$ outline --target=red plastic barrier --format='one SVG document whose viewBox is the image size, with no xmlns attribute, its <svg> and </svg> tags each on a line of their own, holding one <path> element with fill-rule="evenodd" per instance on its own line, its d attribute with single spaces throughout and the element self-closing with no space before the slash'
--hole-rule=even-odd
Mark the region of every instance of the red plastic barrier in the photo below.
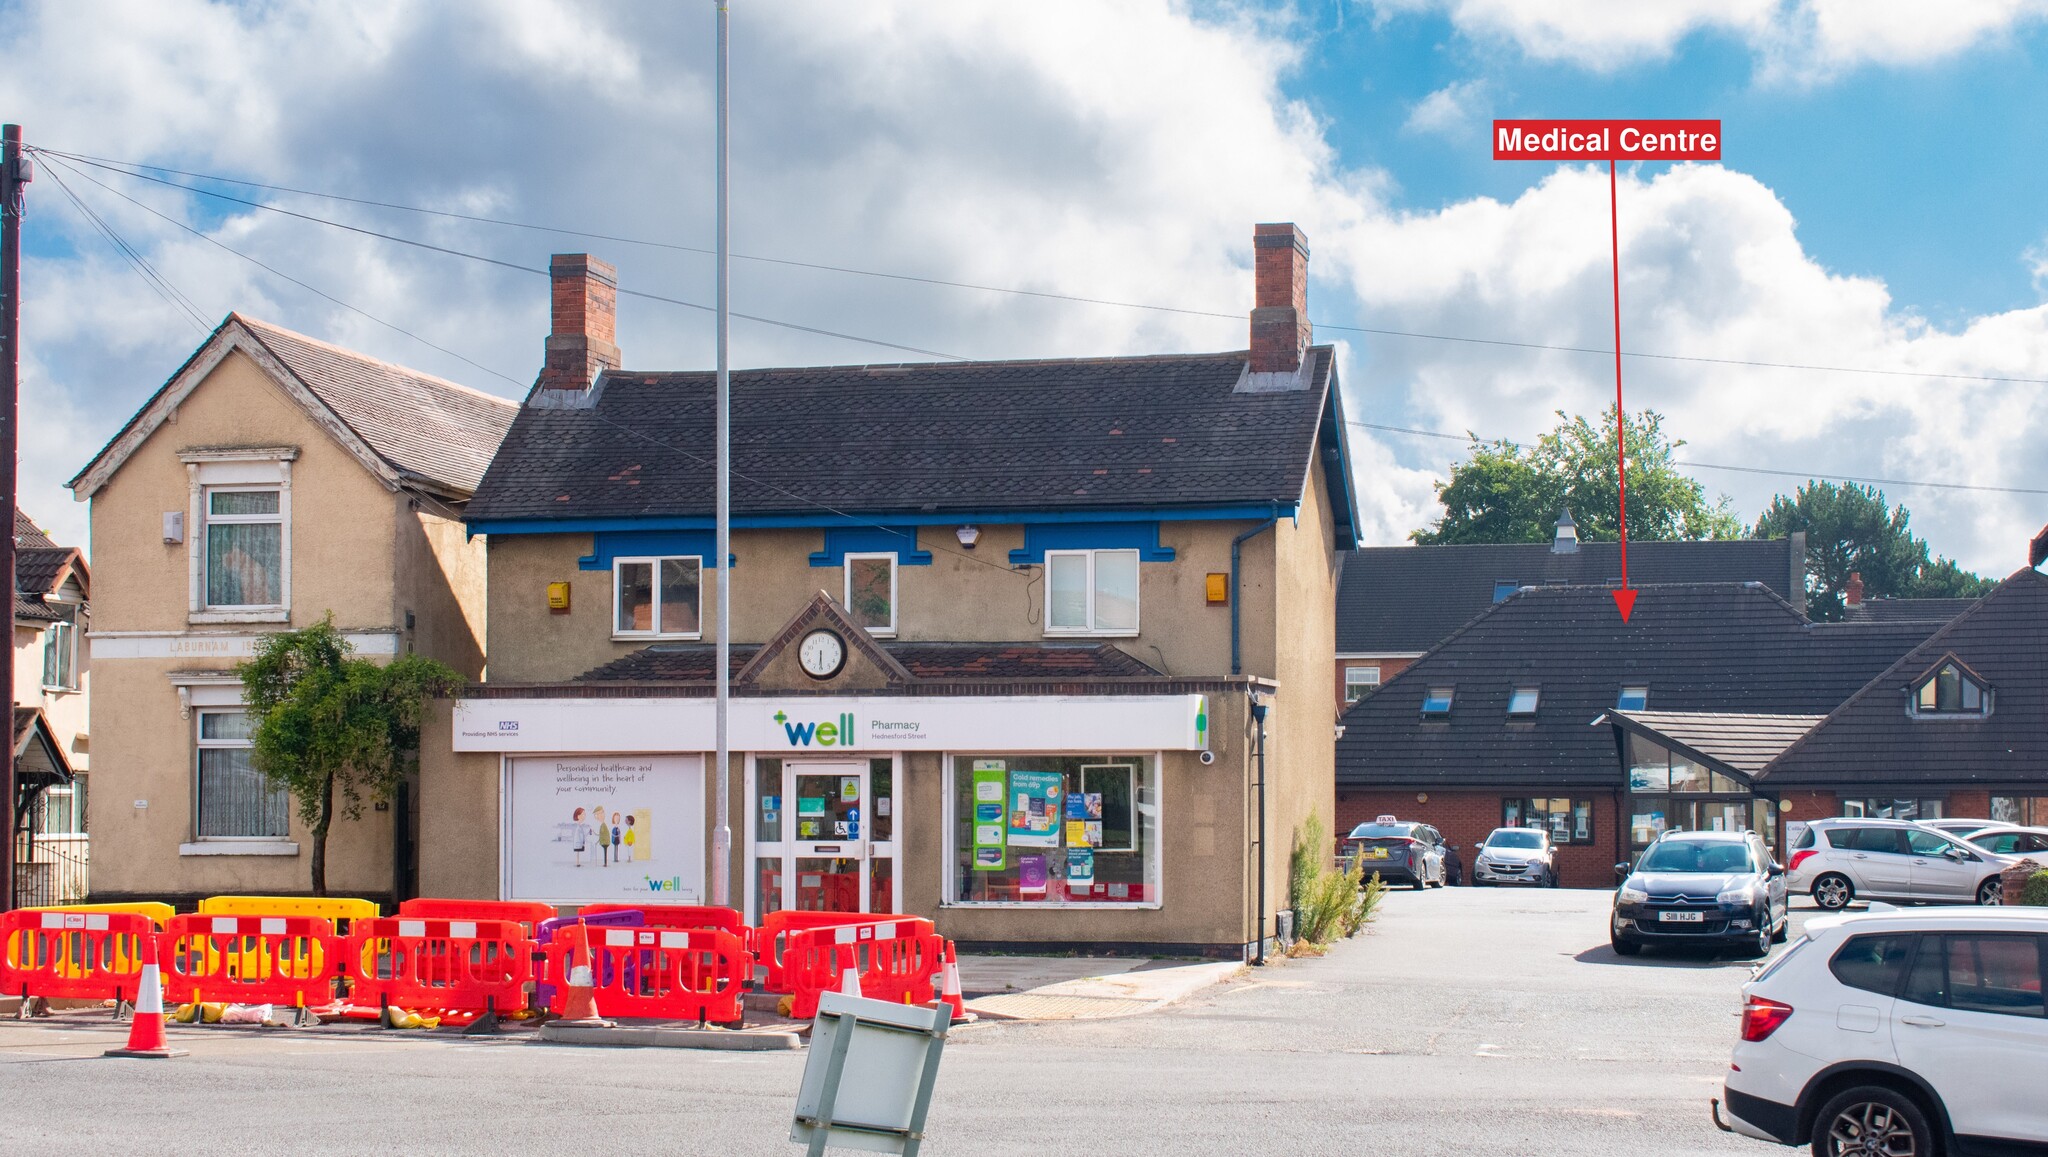
<svg viewBox="0 0 2048 1157">
<path fill-rule="evenodd" d="M 273 1003 L 298 1008 L 326 1005 L 335 998 L 335 982 L 341 975 L 347 954 L 345 941 L 325 918 L 297 916 L 224 916 L 189 914 L 172 917 L 162 938 L 162 966 L 169 1000 L 194 1002 Z"/>
<path fill-rule="evenodd" d="M 598 903 L 585 906 L 578 911 L 579 916 L 590 916 L 623 911 L 636 911 L 643 914 L 645 926 L 690 930 L 718 930 L 730 932 L 741 940 L 743 948 L 753 952 L 754 930 L 747 925 L 740 911 L 728 907 L 615 903 Z"/>
<path fill-rule="evenodd" d="M 859 968 L 861 995 L 894 1003 L 921 1003 L 936 1000 L 935 982 L 943 970 L 946 941 L 937 936 L 929 919 L 898 917 L 885 922 L 813 928 L 790 933 L 784 955 L 784 969 L 793 998 L 790 1016 L 803 1020 L 815 1015 L 820 994 L 840 989 L 845 968 Z"/>
<path fill-rule="evenodd" d="M 556 977 L 567 977 L 572 967 L 584 963 L 592 964 L 596 1007 L 606 1017 L 686 1019 L 736 1026 L 742 1021 L 743 991 L 754 962 L 741 937 L 717 928 L 692 930 L 656 927 L 589 927 L 574 935 L 559 935 L 544 948 L 547 973 Z M 549 1007 L 556 1015 L 566 1012 L 568 993 L 564 986 L 555 988 Z M 582 942 L 586 935 L 590 943 L 587 958 Z"/>
<path fill-rule="evenodd" d="M 148 916 L 128 913 L 14 910 L 0 914 L 0 991 L 28 999 L 33 997 L 96 1000 L 133 1000 L 155 928 Z"/>
<path fill-rule="evenodd" d="M 468 921 L 400 917 L 358 921 L 348 941 L 346 968 L 355 1004 L 415 1009 L 486 1012 L 512 1012 L 526 1006 L 525 986 L 533 977 L 534 944 L 519 924 L 508 920 Z"/>
<path fill-rule="evenodd" d="M 397 915 L 401 917 L 462 921 L 510 921 L 524 925 L 530 935 L 544 921 L 557 917 L 559 913 L 554 906 L 540 902 L 504 901 L 427 898 L 415 898 L 401 902 Z"/>
<path fill-rule="evenodd" d="M 780 910 L 768 914 L 753 934 L 753 949 L 760 964 L 766 967 L 766 975 L 760 986 L 762 992 L 793 993 L 784 965 L 788 936 L 796 931 L 905 919 L 890 914 Z"/>
</svg>

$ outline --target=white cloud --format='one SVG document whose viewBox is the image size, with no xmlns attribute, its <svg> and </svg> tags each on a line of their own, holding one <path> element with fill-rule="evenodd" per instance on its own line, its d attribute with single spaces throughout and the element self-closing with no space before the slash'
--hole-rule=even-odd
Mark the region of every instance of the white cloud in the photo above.
<svg viewBox="0 0 2048 1157">
<path fill-rule="evenodd" d="M 1405 131 L 1452 136 L 1463 134 L 1481 119 L 1488 94 L 1484 80 L 1468 80 L 1453 83 L 1431 93 L 1412 108 L 1404 124 Z"/>
<path fill-rule="evenodd" d="M 1601 347 L 1609 341 L 1605 174 L 1564 170 L 1510 203 L 1480 198 L 1413 215 L 1388 208 L 1383 174 L 1341 169 L 1316 120 L 1280 89 L 1300 50 L 1288 27 L 1241 14 L 1201 19 L 1169 1 L 916 4 L 812 2 L 740 7 L 734 15 L 734 249 L 743 253 L 1229 313 L 1217 319 L 1029 299 L 737 261 L 733 282 L 741 310 L 976 358 L 1226 349 L 1244 344 L 1252 222 L 1296 219 L 1311 235 L 1317 317 L 1389 328 Z M 546 0 L 442 6 L 276 3 L 254 8 L 133 0 L 125 7 L 34 4 L 10 27 L 0 105 L 17 111 L 33 144 L 691 246 L 709 244 L 711 214 L 710 13 Z M 2036 377 L 2048 358 L 2043 309 L 1987 316 L 1949 333 L 1896 310 L 1879 281 L 1832 275 L 1804 254 L 1786 208 L 1756 180 L 1716 167 L 1683 167 L 1622 187 L 1626 346 L 1727 357 Z M 503 381 L 311 295 L 66 175 L 212 322 L 231 307 L 498 393 L 517 394 L 537 368 L 547 316 L 542 280 L 98 174 L 110 183 L 305 281 L 507 375 Z M 1630 402 L 1664 409 L 1699 461 L 2042 487 L 2037 388 L 1632 360 Z M 26 293 L 25 505 L 75 542 L 84 522 L 59 485 L 177 366 L 200 336 L 70 217 L 47 174 L 33 186 Z M 1354 418 L 1529 436 L 1557 409 L 1595 411 L 1612 392 L 1609 362 L 1594 356 L 1323 332 L 1352 341 L 1343 369 Z M 709 302 L 708 257 L 281 196 L 297 208 L 536 268 L 550 251 L 590 248 L 618 263 L 624 287 Z M 1396 542 L 1434 513 L 1430 480 L 1458 447 L 1354 432 L 1364 522 L 1375 541 Z M 2041 520 L 2040 505 L 1991 495 L 1899 490 L 1939 549 L 2001 574 Z M 631 297 L 621 303 L 620 338 L 629 367 L 702 367 L 713 355 L 704 315 Z M 736 322 L 736 365 L 895 360 L 910 354 Z M 1750 514 L 1790 480 L 1706 473 Z"/>
<path fill-rule="evenodd" d="M 1914 65 L 1942 59 L 1995 40 L 2029 22 L 2048 17 L 2048 0 L 1958 0 L 1937 4 L 1919 0 L 1660 0 L 1656 3 L 1618 3 L 1613 0 L 1364 0 L 1381 19 L 1398 14 L 1443 13 L 1462 33 L 1481 40 L 1507 43 L 1536 60 L 1564 62 L 1601 73 L 1670 56 L 1687 37 L 1704 34 L 1734 37 L 1757 54 L 1767 81 L 1813 82 L 1862 65 Z"/>
</svg>

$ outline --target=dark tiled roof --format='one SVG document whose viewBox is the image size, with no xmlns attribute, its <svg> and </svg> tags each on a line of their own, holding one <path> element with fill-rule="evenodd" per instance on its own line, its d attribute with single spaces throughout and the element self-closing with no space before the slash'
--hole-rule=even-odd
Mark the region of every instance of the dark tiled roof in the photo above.
<svg viewBox="0 0 2048 1157">
<path fill-rule="evenodd" d="M 1080 679 L 1159 676 L 1159 672 L 1110 644 L 910 643 L 886 641 L 880 645 L 917 679 Z M 709 682 L 715 669 L 715 646 L 704 643 L 654 644 L 576 677 L 580 681 Z M 737 675 L 760 649 L 756 645 L 736 645 L 731 648 L 731 671 Z"/>
<path fill-rule="evenodd" d="M 475 489 L 518 409 L 515 403 L 239 315 L 230 318 L 239 321 L 380 457 L 404 474 L 465 494 Z"/>
<path fill-rule="evenodd" d="M 1621 573 L 1618 543 L 1589 541 L 1575 552 L 1554 554 L 1549 543 L 1386 547 L 1360 549 L 1345 556 L 1337 600 L 1337 650 L 1341 653 L 1396 653 L 1425 651 L 1492 605 L 1496 582 L 1509 581 L 1526 586 L 1576 584 L 1603 585 L 1618 581 Z M 1790 539 L 1630 543 L 1630 584 L 1761 582 L 1787 600 L 1795 597 L 1792 575 L 1804 562 L 1795 558 Z"/>
<path fill-rule="evenodd" d="M 44 603 L 39 597 L 26 598 L 17 593 L 15 600 L 15 616 L 17 620 L 27 620 L 43 622 L 52 622 L 61 621 L 62 617 Z"/>
<path fill-rule="evenodd" d="M 69 566 L 80 555 L 76 548 L 52 547 L 25 548 L 18 550 L 16 558 L 16 587 L 18 592 L 37 597 L 51 593 Z"/>
<path fill-rule="evenodd" d="M 1653 712 L 1615 711 L 1612 716 L 1623 721 L 1620 726 L 1668 745 L 1675 745 L 1728 771 L 1751 778 L 1821 720 L 1822 716 L 1707 712 Z"/>
<path fill-rule="evenodd" d="M 1630 622 L 1624 626 L 1604 586 L 1526 589 L 1484 613 L 1346 712 L 1336 761 L 1339 786 L 1606 787 L 1620 782 L 1613 728 L 1590 724 L 1614 708 L 1621 686 L 1644 685 L 1654 711 L 1825 714 L 1932 631 L 1928 624 L 1812 624 L 1773 591 L 1755 583 L 1651 586 L 1642 588 Z M 1418 712 L 1427 687 L 1454 686 L 1454 705 L 1448 721 L 1423 723 Z M 1519 685 L 1540 687 L 1539 709 L 1532 723 L 1509 723 L 1506 712 L 1510 692 Z"/>
<path fill-rule="evenodd" d="M 1312 350 L 1307 390 L 1235 393 L 1247 363 L 1244 351 L 1205 355 L 774 369 L 733 372 L 733 511 L 740 515 L 848 510 L 872 514 L 1269 504 L 1294 505 L 1307 479 L 1334 374 L 1330 348 Z M 605 374 L 595 407 L 577 409 L 522 408 L 468 509 L 470 520 L 710 515 L 713 505 L 713 373 L 617 371 Z"/>
<path fill-rule="evenodd" d="M 17 547 L 22 549 L 37 548 L 54 548 L 58 545 L 30 520 L 28 516 L 17 508 L 15 519 L 15 538 Z"/>
<path fill-rule="evenodd" d="M 2048 785 L 2048 657 L 2048 577 L 2031 569 L 2015 573 L 1872 680 L 1766 769 L 1761 783 L 1772 788 L 1934 785 Z M 1950 653 L 1981 677 L 1996 694 L 1991 715 L 1970 721 L 1913 719 L 1905 712 L 1908 689 Z"/>
<path fill-rule="evenodd" d="M 1976 598 L 1881 598 L 1867 600 L 1845 609 L 1845 621 L 1894 622 L 1908 621 L 1942 623 L 1951 620 L 1976 603 Z"/>
</svg>

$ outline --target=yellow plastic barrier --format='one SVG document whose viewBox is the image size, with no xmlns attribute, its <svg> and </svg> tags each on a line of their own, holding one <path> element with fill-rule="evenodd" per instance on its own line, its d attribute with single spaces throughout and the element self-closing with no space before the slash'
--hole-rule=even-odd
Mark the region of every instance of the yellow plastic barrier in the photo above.
<svg viewBox="0 0 2048 1157">
<path fill-rule="evenodd" d="M 126 902 L 121 903 L 81 904 L 47 906 L 24 909 L 31 911 L 54 911 L 96 913 L 120 913 L 146 916 L 161 930 L 175 912 L 171 905 L 159 902 Z"/>
<path fill-rule="evenodd" d="M 206 915 L 301 916 L 324 918 L 335 922 L 377 918 L 381 914 L 378 905 L 370 900 L 351 898 L 327 897 L 215 896 L 201 899 L 196 912 Z"/>
</svg>

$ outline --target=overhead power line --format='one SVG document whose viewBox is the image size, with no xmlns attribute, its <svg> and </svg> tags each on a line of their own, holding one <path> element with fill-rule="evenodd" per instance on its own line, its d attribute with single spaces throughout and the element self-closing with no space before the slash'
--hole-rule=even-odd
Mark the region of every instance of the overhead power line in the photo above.
<svg viewBox="0 0 2048 1157">
<path fill-rule="evenodd" d="M 713 250 L 697 246 L 579 230 L 358 197 L 40 148 L 44 152 L 202 195 L 225 196 L 195 186 L 148 176 L 154 173 L 495 226 L 698 254 L 712 254 Z M 1243 313 L 1120 300 L 1008 286 L 1000 286 L 735 252 L 734 259 L 798 268 L 1057 301 L 1242 322 Z M 2048 378 L 1958 373 L 1887 367 L 1863 367 L 1624 350 L 1620 356 L 1639 359 L 1750 368 L 2016 384 L 2048 385 Z M 1612 349 L 1314 321 L 1316 329 L 1396 338 L 1612 357 Z M 265 203 L 225 197 L 264 209 Z"/>
</svg>

